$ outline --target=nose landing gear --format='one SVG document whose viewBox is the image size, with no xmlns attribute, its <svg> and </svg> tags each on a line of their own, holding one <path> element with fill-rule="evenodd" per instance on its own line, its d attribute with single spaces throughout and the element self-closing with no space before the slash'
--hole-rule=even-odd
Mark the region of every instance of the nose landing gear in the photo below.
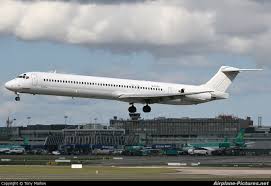
<svg viewBox="0 0 271 186">
<path fill-rule="evenodd" d="M 18 93 L 16 93 L 15 101 L 20 101 L 20 97 Z"/>
</svg>

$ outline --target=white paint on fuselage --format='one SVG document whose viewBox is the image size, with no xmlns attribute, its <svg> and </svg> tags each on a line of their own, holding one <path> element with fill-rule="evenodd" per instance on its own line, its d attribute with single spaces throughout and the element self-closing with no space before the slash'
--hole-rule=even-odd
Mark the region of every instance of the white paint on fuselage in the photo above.
<svg viewBox="0 0 271 186">
<path fill-rule="evenodd" d="M 124 93 L 131 94 L 163 95 L 171 93 L 179 93 L 183 88 L 187 92 L 199 91 L 206 90 L 206 87 L 189 85 L 146 81 L 102 77 L 86 76 L 65 74 L 38 72 L 27 72 L 20 76 L 29 77 L 28 79 L 24 78 L 17 78 L 6 83 L 6 87 L 10 90 L 19 93 L 62 96 L 77 97 L 85 98 L 104 99 L 123 101 L 133 103 L 137 103 L 137 100 L 127 100 L 119 99 L 119 96 Z M 203 103 L 203 102 L 212 101 L 210 93 L 203 93 L 199 94 L 185 96 L 183 99 L 178 99 L 162 102 L 159 104 L 185 105 Z"/>
<path fill-rule="evenodd" d="M 220 99 L 226 99 L 230 96 L 226 91 L 238 74 L 244 71 L 258 71 L 263 69 L 240 69 L 235 67 L 225 66 L 221 66 L 217 73 L 207 82 L 199 86 L 179 84 L 145 81 L 112 78 L 63 74 L 39 72 L 31 72 L 23 74 L 5 84 L 6 88 L 16 93 L 17 95 L 15 99 L 17 101 L 21 100 L 17 93 L 39 94 L 44 95 L 66 96 L 86 98 L 105 99 L 123 101 L 131 103 L 137 103 L 148 104 L 142 108 L 144 112 L 150 112 L 151 108 L 147 105 L 156 103 L 161 104 L 184 105 L 198 104 Z M 136 112 L 136 108 L 132 106 L 128 108 L 130 113 Z"/>
</svg>

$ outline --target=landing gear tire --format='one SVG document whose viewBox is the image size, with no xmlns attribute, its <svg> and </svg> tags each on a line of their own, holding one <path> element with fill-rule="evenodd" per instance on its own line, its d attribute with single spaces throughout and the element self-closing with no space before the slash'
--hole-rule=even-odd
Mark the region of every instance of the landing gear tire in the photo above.
<svg viewBox="0 0 271 186">
<path fill-rule="evenodd" d="M 15 101 L 20 101 L 20 97 L 18 95 L 16 98 L 15 96 Z"/>
<path fill-rule="evenodd" d="M 128 108 L 128 111 L 131 113 L 135 113 L 136 112 L 136 108 L 133 104 L 132 106 Z"/>
<path fill-rule="evenodd" d="M 147 113 L 151 112 L 151 107 L 147 105 L 143 107 L 143 112 Z"/>
</svg>

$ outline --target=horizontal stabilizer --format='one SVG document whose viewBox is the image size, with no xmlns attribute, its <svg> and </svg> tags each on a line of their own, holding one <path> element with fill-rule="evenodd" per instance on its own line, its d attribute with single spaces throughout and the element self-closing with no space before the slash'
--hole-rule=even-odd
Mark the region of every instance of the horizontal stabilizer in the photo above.
<svg viewBox="0 0 271 186">
<path fill-rule="evenodd" d="M 235 72 L 250 71 L 260 71 L 264 69 L 241 69 L 233 67 L 224 66 L 221 70 L 223 72 Z"/>
</svg>

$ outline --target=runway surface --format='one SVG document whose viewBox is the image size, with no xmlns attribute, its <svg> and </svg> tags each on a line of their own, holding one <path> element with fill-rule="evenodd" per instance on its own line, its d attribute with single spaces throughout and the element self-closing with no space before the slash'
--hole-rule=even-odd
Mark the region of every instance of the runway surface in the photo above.
<svg viewBox="0 0 271 186">
<path fill-rule="evenodd" d="M 141 156 L 135 157 L 128 156 L 124 157 L 120 157 L 123 159 L 121 159 L 96 160 L 92 162 L 93 164 L 100 165 L 112 165 L 119 166 L 123 165 L 132 166 L 138 166 L 159 165 L 161 166 L 166 165 L 169 163 L 186 163 L 191 165 L 191 163 L 196 163 L 200 162 L 201 165 L 223 165 L 223 164 L 227 165 L 242 164 L 259 165 L 263 164 L 266 166 L 271 166 L 271 156 L 165 156 L 161 157 L 157 156 L 149 157 L 151 156 Z"/>
<path fill-rule="evenodd" d="M 101 156 L 97 157 L 89 156 L 27 156 L 0 156 L 2 165 L 0 165 L 0 180 L 42 180 L 46 181 L 51 180 L 66 180 L 81 181 L 85 180 L 98 181 L 123 180 L 166 180 L 177 181 L 224 180 L 234 180 L 238 181 L 243 180 L 248 180 L 252 181 L 257 180 L 271 180 L 271 156 L 164 156 L 160 157 L 140 156 L 136 157 L 126 156 L 120 156 L 116 157 L 108 156 Z M 71 166 L 61 166 L 61 162 L 58 166 L 52 165 L 45 165 L 49 161 L 53 162 L 57 159 L 71 160 L 72 163 L 83 163 L 83 169 L 72 169 Z M 6 163 L 18 162 L 16 161 L 24 162 L 26 165 L 3 165 Z M 35 161 L 44 163 L 44 165 L 30 165 L 32 163 L 36 163 Z M 7 158 L 11 160 L 6 162 Z M 169 164 L 174 166 L 168 166 Z"/>
<path fill-rule="evenodd" d="M 209 180 L 215 181 L 216 180 L 261 180 L 270 180 L 271 169 L 242 168 L 219 168 L 203 167 L 205 168 L 197 167 L 166 167 L 168 166 L 160 167 L 115 167 L 93 166 L 86 166 L 81 169 L 71 169 L 71 167 L 51 166 L 0 166 L 0 181 L 9 180 L 14 180 L 53 181 L 60 180 L 68 181 L 66 180 L 81 181 L 103 181 L 114 180 L 118 181 L 125 180 L 149 180 L 153 181 L 162 180 L 182 181 Z"/>
</svg>

